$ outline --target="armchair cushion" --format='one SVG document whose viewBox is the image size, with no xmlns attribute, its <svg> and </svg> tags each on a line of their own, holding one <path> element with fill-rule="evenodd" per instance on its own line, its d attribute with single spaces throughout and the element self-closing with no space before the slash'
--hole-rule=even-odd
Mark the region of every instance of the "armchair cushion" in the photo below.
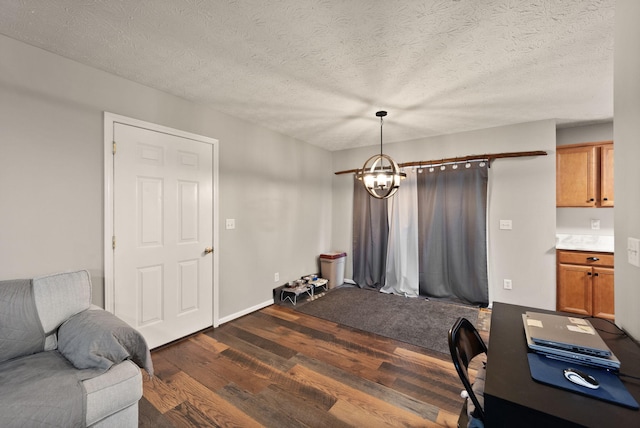
<svg viewBox="0 0 640 428">
<path fill-rule="evenodd" d="M 58 331 L 58 351 L 62 354 L 78 369 L 95 368 L 108 369 L 113 365 L 129 359 L 152 375 L 153 369 L 150 353 L 146 342 L 140 333 L 112 314 L 103 310 L 86 310 L 73 316 L 62 324 Z"/>
<path fill-rule="evenodd" d="M 9 280 L 0 282 L 0 363 L 17 357 L 29 355 L 44 350 L 44 334 L 41 327 L 34 301 L 30 280 Z"/>
<path fill-rule="evenodd" d="M 33 278 L 33 291 L 39 317 L 44 331 L 46 335 L 52 334 L 68 318 L 90 307 L 91 301 L 91 284 L 89 272 L 85 270 L 72 272 L 60 273 Z"/>
</svg>

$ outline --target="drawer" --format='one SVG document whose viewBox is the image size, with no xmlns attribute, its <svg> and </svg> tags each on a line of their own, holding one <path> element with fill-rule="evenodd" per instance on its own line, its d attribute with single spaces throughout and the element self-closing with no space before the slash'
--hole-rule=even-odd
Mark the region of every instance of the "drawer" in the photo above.
<svg viewBox="0 0 640 428">
<path fill-rule="evenodd" d="M 578 251 L 571 251 L 559 250 L 557 253 L 557 262 L 560 263 L 575 264 L 591 266 L 606 266 L 613 267 L 614 263 L 614 255 L 610 253 L 584 252 Z M 598 260 L 593 260 L 594 257 Z"/>
</svg>

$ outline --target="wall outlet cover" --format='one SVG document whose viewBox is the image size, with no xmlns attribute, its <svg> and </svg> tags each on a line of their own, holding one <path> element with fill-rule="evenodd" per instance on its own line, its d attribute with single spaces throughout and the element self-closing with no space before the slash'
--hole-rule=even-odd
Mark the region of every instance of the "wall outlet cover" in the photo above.
<svg viewBox="0 0 640 428">
<path fill-rule="evenodd" d="M 499 228 L 502 230 L 512 230 L 512 220 L 500 220 L 499 224 Z"/>
</svg>

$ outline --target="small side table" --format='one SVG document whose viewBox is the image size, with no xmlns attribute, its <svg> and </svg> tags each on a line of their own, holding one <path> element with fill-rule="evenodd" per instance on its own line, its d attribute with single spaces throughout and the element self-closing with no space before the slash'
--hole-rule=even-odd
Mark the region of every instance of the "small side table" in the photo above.
<svg viewBox="0 0 640 428">
<path fill-rule="evenodd" d="M 323 278 L 317 278 L 316 280 L 310 281 L 309 280 L 308 284 L 313 287 L 313 292 L 314 294 L 316 289 L 320 287 L 324 288 L 324 291 L 328 291 L 328 280 Z"/>
<path fill-rule="evenodd" d="M 308 284 L 302 284 L 292 287 L 286 287 L 282 288 L 281 293 L 281 301 L 289 300 L 293 305 L 296 305 L 298 296 L 305 293 L 312 297 L 314 291 L 314 287 Z"/>
</svg>

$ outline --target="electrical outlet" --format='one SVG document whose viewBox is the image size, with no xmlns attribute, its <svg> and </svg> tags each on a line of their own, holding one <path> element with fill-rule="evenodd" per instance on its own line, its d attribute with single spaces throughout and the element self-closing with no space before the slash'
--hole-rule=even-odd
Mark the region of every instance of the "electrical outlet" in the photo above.
<svg viewBox="0 0 640 428">
<path fill-rule="evenodd" d="M 503 285 L 504 289 L 509 290 L 513 289 L 512 288 L 512 280 L 510 279 L 504 279 L 503 281 Z"/>
<path fill-rule="evenodd" d="M 227 230 L 235 229 L 235 219 L 226 219 L 225 226 Z"/>
<path fill-rule="evenodd" d="M 279 274 L 277 271 L 274 275 L 274 282 L 279 282 L 280 279 Z"/>
<path fill-rule="evenodd" d="M 600 228 L 600 220 L 598 219 L 591 219 L 591 229 L 594 230 L 599 230 Z"/>
<path fill-rule="evenodd" d="M 502 230 L 512 230 L 512 220 L 500 220 L 499 223 L 499 228 Z"/>
</svg>

